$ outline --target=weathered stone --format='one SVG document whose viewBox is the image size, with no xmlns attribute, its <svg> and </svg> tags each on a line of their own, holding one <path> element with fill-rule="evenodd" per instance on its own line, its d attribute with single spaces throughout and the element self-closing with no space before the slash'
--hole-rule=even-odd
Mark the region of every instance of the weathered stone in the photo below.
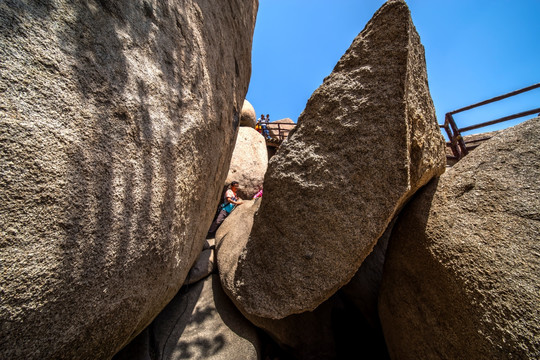
<svg viewBox="0 0 540 360">
<path fill-rule="evenodd" d="M 278 320 L 264 318 L 244 313 L 248 320 L 257 326 L 265 330 L 280 346 L 291 354 L 297 359 L 331 359 L 336 358 L 336 348 L 331 326 L 333 304 L 328 301 L 312 312 L 292 315 Z M 226 293 L 228 289 L 233 288 L 234 276 L 239 257 L 245 247 L 252 228 L 254 214 L 259 208 L 262 199 L 258 199 L 245 202 L 236 208 L 226 219 L 216 233 L 216 254 L 221 282 Z"/>
<path fill-rule="evenodd" d="M 257 121 L 257 117 L 254 109 L 252 105 L 249 101 L 245 100 L 244 101 L 241 112 L 240 121 L 240 126 L 243 127 L 248 127 L 255 128 Z"/>
<path fill-rule="evenodd" d="M 247 243 L 253 224 L 253 217 L 256 211 L 259 209 L 262 198 L 244 201 L 243 204 L 237 206 L 223 222 L 216 232 L 215 245 L 215 256 L 219 270 L 220 278 L 226 294 L 230 288 L 234 288 L 234 277 L 238 263 L 238 259 Z"/>
<path fill-rule="evenodd" d="M 483 144 L 461 160 L 438 181 L 434 181 L 421 191 L 401 213 L 392 233 L 386 259 L 379 305 L 381 321 L 392 359 L 440 359 L 442 354 L 450 359 L 536 359 L 540 353 L 540 241 L 540 117 L 505 131 Z"/>
<path fill-rule="evenodd" d="M 115 356 L 115 360 L 178 359 L 239 360 L 252 360 L 261 358 L 261 342 L 255 327 L 245 319 L 223 292 L 217 275 L 213 275 L 197 283 L 183 288 L 142 334 Z"/>
<path fill-rule="evenodd" d="M 351 279 L 397 212 L 415 191 L 445 169 L 444 141 L 437 125 L 433 104 L 429 93 L 423 48 L 404 1 L 388 1 L 374 16 L 309 101 L 294 130 L 275 156 L 271 158 L 264 183 L 264 196 L 249 239 L 227 290 L 244 313 L 276 319 L 314 309 Z"/>
<path fill-rule="evenodd" d="M 191 267 L 184 283 L 184 285 L 192 284 L 201 280 L 207 277 L 213 273 L 217 271 L 215 261 L 214 250 L 212 247 L 207 249 L 203 250 L 197 259 L 194 265 Z"/>
<path fill-rule="evenodd" d="M 226 185 L 233 181 L 238 181 L 240 185 L 238 195 L 243 199 L 251 199 L 258 191 L 263 184 L 264 178 L 268 165 L 268 155 L 265 141 L 263 136 L 253 128 L 245 127 L 240 127 L 232 157 L 229 170 L 226 181 Z"/>
<path fill-rule="evenodd" d="M 497 131 L 493 131 L 485 133 L 466 135 L 463 136 L 463 139 L 469 151 L 471 151 L 485 141 L 496 135 L 502 131 L 497 129 Z M 447 166 L 453 166 L 459 160 L 456 158 L 452 158 L 454 155 L 451 147 L 447 146 L 446 149 L 446 155 L 451 157 L 447 157 Z"/>
<path fill-rule="evenodd" d="M 270 123 L 268 125 L 268 129 L 271 137 L 276 138 L 282 139 L 286 139 L 289 133 L 293 130 L 296 125 L 292 119 L 288 118 L 284 118 Z"/>
<path fill-rule="evenodd" d="M 239 119 L 250 76 L 250 56 L 257 1 L 197 2 L 101 1 L 12 1 L 0 4 L 0 173 L 0 266 L 2 293 L 0 300 L 0 359 L 107 359 L 145 327 L 177 292 L 203 245 L 234 147 Z"/>
</svg>

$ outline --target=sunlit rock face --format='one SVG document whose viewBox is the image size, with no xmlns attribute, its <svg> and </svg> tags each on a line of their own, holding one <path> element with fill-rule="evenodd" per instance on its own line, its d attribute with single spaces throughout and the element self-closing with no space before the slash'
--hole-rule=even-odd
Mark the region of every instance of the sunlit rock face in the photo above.
<svg viewBox="0 0 540 360">
<path fill-rule="evenodd" d="M 376 13 L 337 64 L 333 71 L 311 97 L 294 130 L 275 156 L 271 158 L 264 183 L 264 195 L 248 241 L 237 266 L 231 288 L 227 289 L 243 312 L 262 317 L 277 319 L 314 309 L 350 280 L 396 213 L 416 190 L 444 171 L 445 162 L 444 143 L 436 121 L 434 107 L 429 93 L 423 47 L 404 1 L 389 1 Z"/>
<path fill-rule="evenodd" d="M 235 146 L 225 184 L 229 184 L 233 181 L 238 181 L 240 186 L 237 194 L 243 199 L 250 199 L 262 188 L 265 174 L 268 166 L 268 153 L 264 137 L 257 131 L 250 127 L 240 127 L 238 133 Z"/>
<path fill-rule="evenodd" d="M 425 187 L 401 213 L 392 233 L 387 254 L 379 303 L 379 310 L 387 345 L 392 359 L 436 359 L 442 354 L 447 358 L 478 359 L 534 359 L 539 355 L 540 254 L 540 117 L 499 133 L 461 160 L 445 174 Z"/>
<path fill-rule="evenodd" d="M 285 318 L 276 320 L 252 315 L 244 312 L 243 314 L 247 319 L 270 335 L 278 344 L 296 359 L 331 359 L 336 358 L 336 349 L 332 326 L 332 318 L 335 302 L 328 301 L 315 311 L 292 315 Z M 253 219 L 260 206 L 261 198 L 254 200 L 246 201 L 235 209 L 225 220 L 216 233 L 216 254 L 220 279 L 224 290 L 241 310 L 243 308 L 228 290 L 234 288 L 235 274 L 238 264 L 238 259 L 246 245 L 253 225 Z"/>
<path fill-rule="evenodd" d="M 258 2 L 233 0 L 221 3 L 201 0 L 165 2 L 135 1 L 11 1 L 0 4 L 0 51 L 1 55 L 0 100 L 0 258 L 2 293 L 0 300 L 0 359 L 88 359 L 109 358 L 148 324 L 178 290 L 201 250 L 225 176 L 234 146 L 241 109 L 249 82 L 251 45 Z"/>
<path fill-rule="evenodd" d="M 257 120 L 256 113 L 254 108 L 251 103 L 247 100 L 244 100 L 241 112 L 240 122 L 240 126 L 255 128 Z"/>
</svg>

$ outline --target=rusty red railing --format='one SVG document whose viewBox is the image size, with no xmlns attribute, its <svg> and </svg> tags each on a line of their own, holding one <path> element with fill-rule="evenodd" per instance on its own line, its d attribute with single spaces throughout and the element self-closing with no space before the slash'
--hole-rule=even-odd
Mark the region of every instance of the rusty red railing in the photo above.
<svg viewBox="0 0 540 360">
<path fill-rule="evenodd" d="M 279 123 L 273 122 L 275 123 L 271 123 L 265 124 L 266 132 L 263 126 L 260 131 L 266 139 L 267 145 L 278 146 L 286 139 L 289 133 L 296 125 L 295 123 Z"/>
<path fill-rule="evenodd" d="M 511 97 L 540 87 L 540 82 L 533 85 L 474 104 L 449 112 L 445 114 L 445 120 L 443 124 L 439 125 L 440 128 L 445 130 L 449 140 L 446 145 L 451 149 L 453 155 L 446 156 L 457 161 L 461 159 L 482 142 L 492 137 L 488 136 L 467 141 L 463 138 L 462 133 L 473 130 L 526 116 L 540 113 L 540 108 L 537 108 L 485 122 L 474 125 L 459 128 L 454 120 L 453 115 L 462 112 Z"/>
</svg>

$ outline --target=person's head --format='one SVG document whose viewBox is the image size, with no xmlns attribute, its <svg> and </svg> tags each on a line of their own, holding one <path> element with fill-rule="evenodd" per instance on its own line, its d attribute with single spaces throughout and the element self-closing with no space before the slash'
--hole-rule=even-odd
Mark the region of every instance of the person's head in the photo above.
<svg viewBox="0 0 540 360">
<path fill-rule="evenodd" d="M 231 189 L 236 190 L 239 188 L 239 183 L 236 181 L 232 181 L 230 185 L 231 187 Z"/>
</svg>

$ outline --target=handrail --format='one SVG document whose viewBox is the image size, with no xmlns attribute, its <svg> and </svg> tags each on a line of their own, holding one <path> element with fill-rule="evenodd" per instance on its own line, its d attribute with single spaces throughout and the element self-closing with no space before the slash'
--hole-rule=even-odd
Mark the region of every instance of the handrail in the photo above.
<svg viewBox="0 0 540 360">
<path fill-rule="evenodd" d="M 267 143 L 267 145 L 278 146 L 284 141 L 290 132 L 298 124 L 292 123 L 283 123 L 273 122 L 269 123 L 263 122 L 258 122 L 258 125 L 260 125 L 259 131 L 264 137 Z"/>
<path fill-rule="evenodd" d="M 274 129 L 277 125 L 277 136 L 274 136 L 275 139 L 281 142 L 286 138 L 288 134 L 296 125 L 297 124 L 283 123 L 270 123 L 266 126 L 268 127 L 270 132 L 274 132 L 275 134 L 275 129 Z M 272 137 L 272 133 L 270 136 Z M 289 128 L 286 127 L 291 127 Z"/>
<path fill-rule="evenodd" d="M 533 90 L 540 87 L 540 83 L 538 83 L 512 92 L 495 97 L 478 103 L 461 108 L 460 109 L 449 112 L 451 115 L 468 110 L 494 102 L 513 96 L 532 90 Z"/>
<path fill-rule="evenodd" d="M 465 127 L 459 129 L 452 115 L 471 109 L 508 98 L 540 87 L 540 83 L 532 85 L 506 94 L 505 94 L 471 105 L 449 112 L 445 114 L 445 120 L 443 124 L 438 127 L 444 128 L 449 140 L 448 145 L 451 149 L 453 156 L 448 157 L 459 160 L 466 155 L 473 149 L 478 146 L 477 144 L 468 147 L 466 142 L 463 138 L 462 133 L 480 128 L 515 119 L 540 112 L 540 108 L 524 111 L 516 114 L 510 115 L 493 120 Z M 490 139 L 488 137 L 484 139 Z M 479 142 L 480 140 L 474 141 Z"/>
<path fill-rule="evenodd" d="M 484 127 L 511 120 L 540 112 L 540 108 L 536 108 L 531 110 L 504 117 L 494 120 L 462 128 L 458 128 L 460 132 L 464 132 Z"/>
</svg>

